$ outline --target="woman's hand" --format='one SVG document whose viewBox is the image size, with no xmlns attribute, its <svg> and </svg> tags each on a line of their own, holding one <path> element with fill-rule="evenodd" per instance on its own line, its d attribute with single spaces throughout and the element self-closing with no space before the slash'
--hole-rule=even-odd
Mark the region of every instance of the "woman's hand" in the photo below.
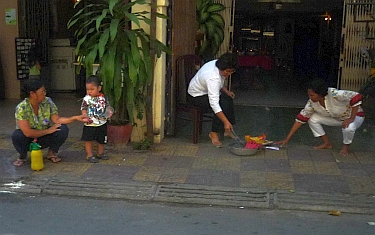
<svg viewBox="0 0 375 235">
<path fill-rule="evenodd" d="M 56 123 L 52 126 L 48 128 L 49 132 L 49 134 L 51 134 L 57 131 L 60 131 L 61 123 L 57 122 L 59 123 Z"/>
<path fill-rule="evenodd" d="M 89 116 L 88 118 L 87 114 L 81 114 L 83 115 L 75 116 L 75 120 L 78 121 L 85 123 L 87 123 L 89 120 Z"/>
<path fill-rule="evenodd" d="M 231 131 L 233 128 L 232 124 L 228 121 L 229 122 L 225 122 L 224 125 L 225 132 L 230 133 L 231 133 Z"/>
<path fill-rule="evenodd" d="M 228 91 L 225 93 L 233 99 L 235 96 L 234 92 L 230 91 Z"/>
</svg>

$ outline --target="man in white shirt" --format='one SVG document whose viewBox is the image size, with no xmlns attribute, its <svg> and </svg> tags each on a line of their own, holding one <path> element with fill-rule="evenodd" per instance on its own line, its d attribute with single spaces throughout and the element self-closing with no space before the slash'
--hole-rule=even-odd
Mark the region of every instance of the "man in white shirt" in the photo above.
<svg viewBox="0 0 375 235">
<path fill-rule="evenodd" d="M 225 86 L 225 80 L 233 73 L 238 66 L 238 60 L 236 55 L 231 53 L 225 53 L 216 60 L 210 61 L 203 65 L 202 67 L 192 79 L 189 84 L 188 91 L 189 96 L 188 99 L 192 104 L 206 110 L 212 109 L 215 114 L 213 119 L 211 131 L 209 135 L 212 141 L 212 144 L 217 147 L 221 147 L 222 145 L 219 138 L 220 133 L 231 136 L 231 131 L 235 122 L 233 99 L 235 96 L 234 92 L 228 90 Z"/>
</svg>

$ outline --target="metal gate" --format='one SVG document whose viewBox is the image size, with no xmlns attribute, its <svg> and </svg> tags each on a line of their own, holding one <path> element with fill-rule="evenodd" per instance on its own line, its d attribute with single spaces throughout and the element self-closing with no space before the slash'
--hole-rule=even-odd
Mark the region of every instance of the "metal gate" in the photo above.
<svg viewBox="0 0 375 235">
<path fill-rule="evenodd" d="M 345 0 L 344 3 L 343 14 L 342 41 L 340 51 L 340 64 L 338 82 L 338 88 L 343 89 L 357 91 L 365 84 L 369 77 L 370 65 L 361 52 L 365 49 L 371 49 L 375 48 L 375 0 Z"/>
</svg>

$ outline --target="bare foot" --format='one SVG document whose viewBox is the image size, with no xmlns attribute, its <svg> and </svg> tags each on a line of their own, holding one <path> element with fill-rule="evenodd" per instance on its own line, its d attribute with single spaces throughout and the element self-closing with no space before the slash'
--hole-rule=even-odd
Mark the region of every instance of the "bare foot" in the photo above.
<svg viewBox="0 0 375 235">
<path fill-rule="evenodd" d="M 343 145 L 343 146 L 340 152 L 338 153 L 341 155 L 348 155 L 350 151 L 349 150 L 349 145 Z"/>
<path fill-rule="evenodd" d="M 219 140 L 219 138 L 218 133 L 214 132 L 210 132 L 209 135 L 209 136 L 211 140 L 213 145 L 219 148 L 222 147 L 222 143 Z"/>
<path fill-rule="evenodd" d="M 313 147 L 316 149 L 332 149 L 332 144 L 330 143 L 324 143 L 324 144 L 317 146 Z"/>
</svg>

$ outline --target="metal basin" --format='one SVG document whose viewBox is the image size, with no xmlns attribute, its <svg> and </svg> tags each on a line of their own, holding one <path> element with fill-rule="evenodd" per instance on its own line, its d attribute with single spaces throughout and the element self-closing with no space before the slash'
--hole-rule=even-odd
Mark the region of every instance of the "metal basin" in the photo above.
<svg viewBox="0 0 375 235">
<path fill-rule="evenodd" d="M 230 153 L 231 153 L 238 156 L 248 156 L 255 155 L 258 151 L 260 149 L 249 149 L 245 148 L 237 143 L 231 143 L 228 148 Z"/>
</svg>

